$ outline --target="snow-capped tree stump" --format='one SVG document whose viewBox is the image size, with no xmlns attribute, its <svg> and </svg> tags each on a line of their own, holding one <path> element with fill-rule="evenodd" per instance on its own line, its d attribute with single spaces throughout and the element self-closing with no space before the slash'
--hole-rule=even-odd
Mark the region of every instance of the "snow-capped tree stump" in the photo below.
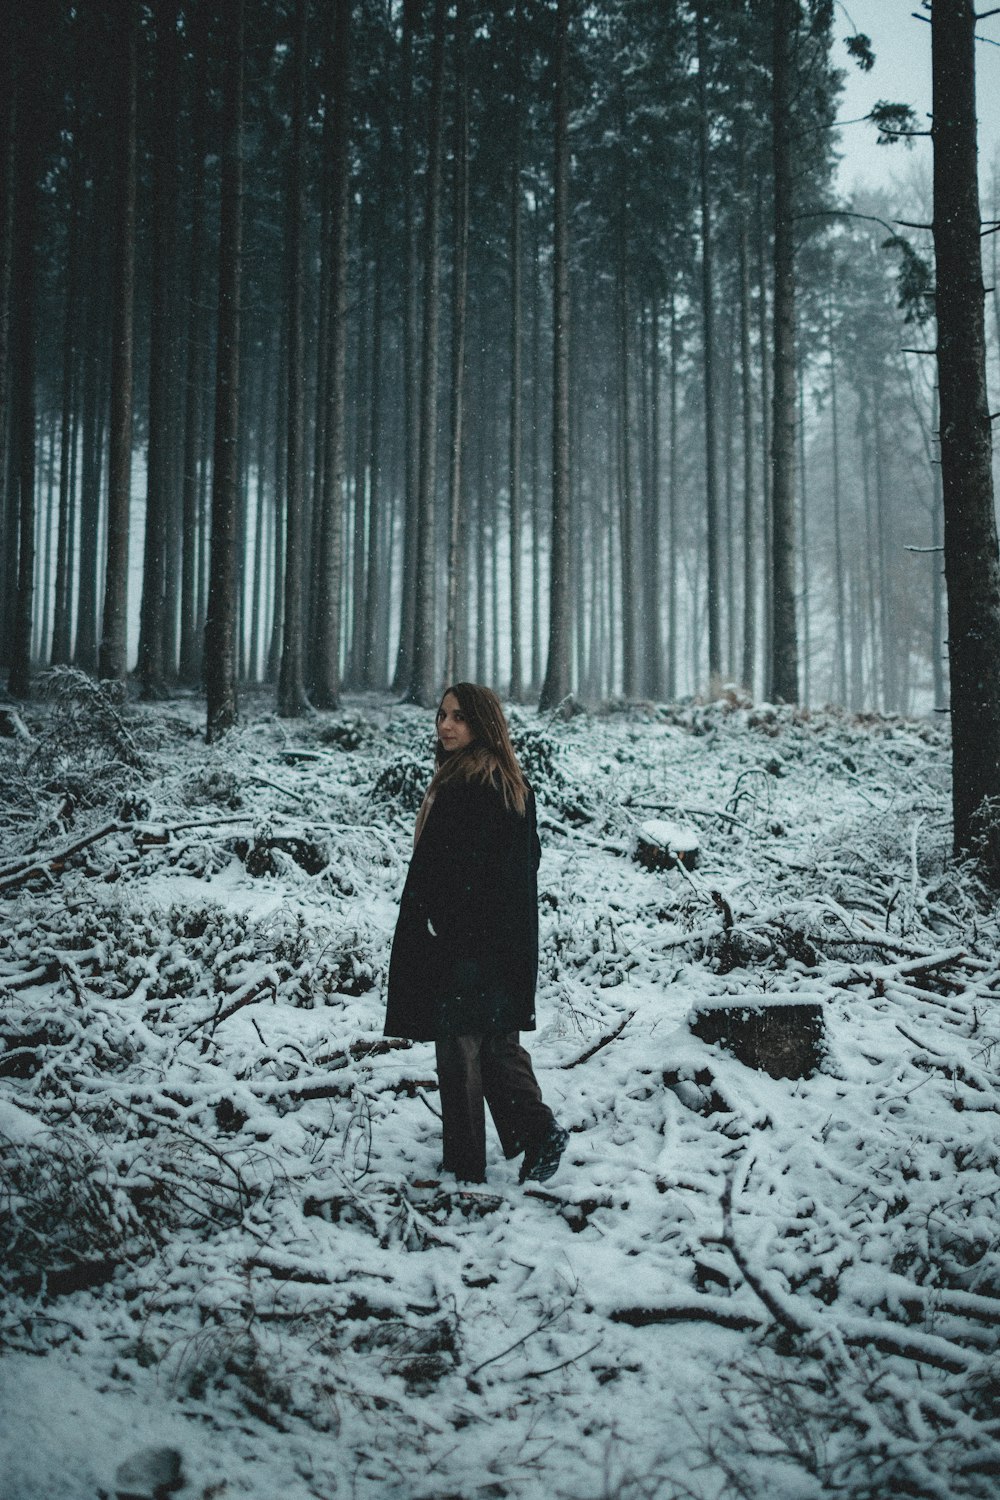
<svg viewBox="0 0 1000 1500">
<path fill-rule="evenodd" d="M 750 1001 L 730 999 L 706 1002 L 692 1012 L 689 1021 L 691 1031 L 704 1042 L 723 1047 L 747 1066 L 767 1073 L 776 1078 L 804 1078 L 812 1075 L 821 1063 L 824 1038 L 824 1019 L 821 1003 L 797 998 L 762 997 Z"/>
<path fill-rule="evenodd" d="M 174 1447 L 146 1447 L 118 1466 L 115 1478 L 116 1500 L 166 1500 L 169 1495 L 184 1485 L 182 1455 Z"/>
<path fill-rule="evenodd" d="M 640 825 L 635 837 L 633 855 L 636 862 L 649 871 L 659 871 L 671 869 L 679 864 L 688 870 L 693 870 L 697 864 L 700 844 L 698 832 L 693 827 L 660 820 L 651 820 Z"/>
</svg>

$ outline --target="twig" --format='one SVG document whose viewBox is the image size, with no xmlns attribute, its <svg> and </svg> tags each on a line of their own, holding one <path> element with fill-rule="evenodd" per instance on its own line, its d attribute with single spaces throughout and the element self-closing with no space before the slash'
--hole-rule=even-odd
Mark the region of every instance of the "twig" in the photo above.
<svg viewBox="0 0 1000 1500">
<path fill-rule="evenodd" d="M 293 799 L 301 803 L 306 800 L 303 795 L 280 785 L 256 773 L 251 773 L 248 779 L 267 787 Z"/>
<path fill-rule="evenodd" d="M 585 1350 L 562 1361 L 557 1364 L 538 1371 L 530 1371 L 519 1378 L 527 1380 L 539 1378 L 562 1369 L 587 1356 L 600 1346 L 601 1340 L 597 1340 Z"/>
<path fill-rule="evenodd" d="M 627 1014 L 617 1027 L 610 1033 L 601 1037 L 596 1043 L 576 1059 L 562 1065 L 564 1069 L 571 1069 L 587 1061 L 597 1053 L 616 1039 L 622 1032 L 630 1020 L 634 1018 L 636 1011 L 633 1010 Z"/>
<path fill-rule="evenodd" d="M 537 1325 L 516 1341 L 496 1354 L 481 1362 L 470 1371 L 466 1378 L 467 1385 L 474 1381 L 474 1377 L 483 1369 L 513 1352 L 524 1344 L 530 1339 L 551 1325 L 561 1314 L 561 1312 L 552 1312 L 545 1316 Z"/>
</svg>

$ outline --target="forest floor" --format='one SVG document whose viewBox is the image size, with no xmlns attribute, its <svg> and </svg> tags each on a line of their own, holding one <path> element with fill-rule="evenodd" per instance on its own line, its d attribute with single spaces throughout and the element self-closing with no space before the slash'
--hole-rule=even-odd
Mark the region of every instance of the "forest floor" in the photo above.
<svg viewBox="0 0 1000 1500">
<path fill-rule="evenodd" d="M 9 714 L 0 748 L 0 1246 L 0 1495 L 5 1500 L 94 1500 L 175 1477 L 180 1500 L 548 1498 L 552 1500 L 808 1500 L 815 1496 L 995 1497 L 1000 1474 L 1000 963 L 997 906 L 971 867 L 950 860 L 948 739 L 941 724 L 726 702 L 627 708 L 557 720 L 515 709 L 513 733 L 538 795 L 542 843 L 539 1025 L 529 1043 L 546 1097 L 572 1135 L 556 1178 L 523 1188 L 493 1142 L 486 1187 L 463 1192 L 441 1175 L 432 1048 L 382 1039 L 385 973 L 415 813 L 431 764 L 431 715 L 377 698 L 348 700 L 340 713 L 282 722 L 261 699 L 222 743 L 206 747 L 199 703 L 116 704 L 75 674 L 57 674 L 48 699 Z M 692 1034 L 690 1013 L 726 999 L 813 1004 L 825 1025 L 820 1065 L 806 1078 L 773 1078 Z M 631 855 L 648 819 L 691 825 L 701 840 L 698 868 L 648 872 Z"/>
</svg>

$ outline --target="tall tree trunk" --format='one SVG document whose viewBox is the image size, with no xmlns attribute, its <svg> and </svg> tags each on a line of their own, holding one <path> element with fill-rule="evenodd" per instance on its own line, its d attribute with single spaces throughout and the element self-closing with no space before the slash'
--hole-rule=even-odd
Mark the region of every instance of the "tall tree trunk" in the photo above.
<svg viewBox="0 0 1000 1500">
<path fill-rule="evenodd" d="M 365 547 L 367 534 L 369 438 L 367 428 L 370 415 L 370 378 L 372 275 L 370 258 L 362 251 L 358 267 L 357 324 L 355 343 L 355 371 L 353 397 L 353 485 L 350 604 L 349 681 L 354 688 L 360 685 L 362 665 L 367 567 Z M 359 237 L 362 248 L 370 243 L 371 203 L 366 198 L 360 218 Z"/>
<path fill-rule="evenodd" d="M 772 660 L 772 691 L 778 700 L 793 703 L 798 700 L 798 652 L 795 591 L 795 439 L 796 415 L 795 344 L 795 299 L 792 190 L 792 92 L 790 52 L 798 21 L 797 0 L 775 0 L 773 27 L 772 119 L 774 186 L 774 377 L 772 440 L 773 607 Z"/>
<path fill-rule="evenodd" d="M 16 598 L 13 612 L 8 689 L 13 697 L 28 698 L 31 688 L 31 660 L 35 559 L 36 350 L 38 311 L 36 304 L 37 285 L 36 238 L 38 211 L 38 132 L 40 127 L 27 102 L 37 81 L 28 58 L 25 85 L 17 88 L 13 147 L 16 167 L 12 284 L 17 288 L 17 309 L 13 319 L 12 366 L 14 396 L 10 424 L 13 453 L 12 482 L 17 528 Z M 17 66 L 22 66 L 25 60 L 19 55 Z M 32 46 L 27 38 L 25 52 Z"/>
<path fill-rule="evenodd" d="M 932 479 L 931 511 L 932 515 L 931 556 L 932 575 L 931 580 L 932 602 L 931 644 L 932 677 L 935 709 L 943 710 L 946 705 L 946 689 L 944 669 L 944 627 L 945 601 L 943 597 L 944 570 L 941 564 L 944 543 L 943 532 L 943 501 L 940 463 L 929 465 Z M 940 423 L 938 393 L 935 388 L 934 401 L 934 430 L 940 433 Z"/>
<path fill-rule="evenodd" d="M 533 534 L 531 569 L 531 686 L 536 693 L 540 688 L 542 677 L 541 650 L 541 548 L 544 516 L 541 489 L 541 425 L 542 415 L 540 394 L 541 378 L 541 309 L 542 293 L 540 259 L 540 211 L 537 196 L 532 211 L 532 312 L 531 335 L 531 507 Z"/>
<path fill-rule="evenodd" d="M 468 158 L 469 150 L 466 14 L 465 0 L 456 0 L 455 56 L 456 84 L 455 153 L 452 336 L 450 387 L 450 443 L 448 489 L 448 538 L 445 641 L 445 682 L 452 683 L 457 679 L 459 577 L 461 565 L 460 536 L 462 485 L 462 456 L 464 433 L 465 345 L 467 293 L 469 194 Z"/>
<path fill-rule="evenodd" d="M 873 391 L 871 404 L 874 494 L 876 527 L 879 623 L 882 661 L 882 703 L 886 713 L 899 712 L 896 654 L 898 646 L 897 633 L 893 626 L 894 614 L 889 552 L 888 517 L 888 492 L 884 477 L 885 457 L 882 423 L 881 399 L 884 382 L 880 382 L 880 389 Z"/>
<path fill-rule="evenodd" d="M 680 351 L 680 338 L 676 302 L 676 286 L 672 281 L 669 296 L 669 345 L 670 355 L 669 400 L 668 523 L 667 633 L 666 694 L 668 701 L 674 701 L 677 695 L 678 628 L 678 480 L 679 458 L 678 452 L 679 430 L 678 366 Z"/>
<path fill-rule="evenodd" d="M 660 300 L 657 292 L 652 302 L 649 356 L 649 463 L 645 527 L 647 557 L 645 569 L 645 612 L 646 618 L 644 656 L 646 664 L 646 690 L 657 699 L 663 698 L 664 684 L 661 583 L 662 571 L 661 477 L 661 374 L 660 343 Z"/>
<path fill-rule="evenodd" d="M 81 142 L 77 138 L 71 147 L 70 176 L 70 203 L 65 274 L 66 290 L 62 355 L 59 498 L 51 659 L 53 665 L 66 664 L 71 660 L 71 581 L 73 573 L 71 543 L 72 520 L 75 498 L 73 451 L 75 432 L 75 408 L 78 391 L 77 373 L 78 363 L 77 335 L 81 296 L 82 256 L 81 230 L 85 187 L 85 168 Z"/>
<path fill-rule="evenodd" d="M 334 112 L 334 156 L 332 176 L 330 331 L 330 368 L 327 415 L 327 448 L 324 475 L 316 632 L 318 645 L 316 663 L 314 701 L 319 708 L 332 709 L 338 705 L 340 688 L 341 606 L 344 498 L 349 198 L 350 47 L 351 0 L 335 0 L 329 58 L 330 104 Z"/>
<path fill-rule="evenodd" d="M 387 568 L 391 563 L 391 548 L 383 549 L 381 536 L 383 520 L 382 454 L 383 450 L 383 381 L 384 303 L 386 276 L 387 184 L 392 136 L 388 120 L 383 114 L 380 124 L 380 135 L 373 279 L 371 408 L 368 435 L 369 502 L 367 516 L 367 573 L 365 596 L 364 638 L 361 659 L 361 685 L 368 688 L 384 685 L 385 664 L 379 649 L 380 621 L 379 600 L 383 582 L 383 557 Z"/>
<path fill-rule="evenodd" d="M 227 0 L 224 11 L 227 52 L 223 80 L 217 356 L 212 502 L 211 569 L 205 636 L 208 742 L 216 741 L 237 721 L 235 542 L 239 496 L 239 421 L 242 252 L 244 0 Z"/>
<path fill-rule="evenodd" d="M 832 293 L 827 308 L 827 326 L 830 362 L 831 459 L 832 515 L 834 538 L 834 556 L 835 662 L 833 699 L 846 706 L 848 699 L 846 642 L 845 565 L 843 537 L 840 452 L 839 394 L 837 352 L 834 335 Z"/>
<path fill-rule="evenodd" d="M 521 625 L 522 597 L 522 507 L 521 474 L 522 418 L 522 133 L 522 25 L 521 0 L 514 0 L 513 81 L 510 185 L 510 265 L 511 269 L 510 308 L 510 399 L 508 476 L 510 555 L 510 697 L 515 703 L 524 697 L 522 632 Z"/>
<path fill-rule="evenodd" d="M 104 252 L 101 228 L 111 210 L 106 197 L 108 182 L 99 185 L 92 195 L 92 223 L 89 237 L 92 254 L 88 259 L 89 266 L 99 268 L 88 290 L 81 409 L 82 442 L 77 620 L 74 661 L 83 671 L 92 672 L 97 669 L 97 605 L 102 476 L 104 449 L 103 391 L 106 377 L 106 329 L 108 321 Z"/>
<path fill-rule="evenodd" d="M 416 222 L 415 117 L 413 78 L 414 33 L 420 22 L 420 0 L 403 0 L 402 65 L 401 87 L 403 120 L 402 155 L 403 204 L 406 263 L 403 327 L 403 389 L 405 458 L 402 587 L 398 648 L 392 687 L 395 693 L 406 693 L 412 683 L 416 596 L 419 468 L 420 452 L 420 389 L 418 381 L 419 303 L 419 259 Z"/>
<path fill-rule="evenodd" d="M 628 126 L 623 89 L 619 88 L 618 110 L 621 147 L 618 164 L 619 174 L 616 237 L 616 337 L 618 405 L 618 478 L 621 586 L 620 611 L 622 627 L 622 687 L 625 698 L 635 699 L 639 691 L 639 669 L 637 639 L 638 589 L 634 522 L 635 502 L 632 432 L 634 417 L 630 357 L 632 313 L 630 303 L 628 255 L 628 173 L 624 143 Z"/>
<path fill-rule="evenodd" d="M 555 709 L 568 694 L 570 685 L 570 481 L 569 378 L 570 315 L 569 278 L 569 61 L 568 56 L 569 0 L 557 0 L 555 54 L 554 148 L 553 299 L 552 513 L 549 579 L 549 635 L 546 673 L 540 697 L 540 709 Z"/>
<path fill-rule="evenodd" d="M 182 546 L 179 668 L 181 681 L 191 687 L 201 680 L 202 658 L 197 603 L 199 515 L 199 466 L 205 461 L 201 438 L 202 369 L 201 340 L 206 218 L 205 165 L 207 126 L 208 67 L 208 0 L 190 0 L 188 11 L 192 32 L 192 48 L 195 58 L 194 92 L 191 102 L 191 187 L 190 202 L 191 230 L 186 313 L 186 364 L 184 382 L 184 432 L 182 489 Z"/>
<path fill-rule="evenodd" d="M 751 308 L 749 219 L 746 201 L 746 166 L 745 151 L 741 141 L 740 154 L 741 191 L 738 230 L 738 265 L 740 308 L 740 361 L 743 473 L 743 627 L 741 680 L 744 689 L 753 697 L 756 654 L 757 611 L 756 604 L 756 465 L 751 332 Z"/>
<path fill-rule="evenodd" d="M 151 276 L 148 465 L 139 654 L 139 670 L 142 697 L 149 699 L 164 695 L 168 665 L 165 652 L 167 634 L 166 589 L 168 534 L 172 506 L 171 471 L 173 432 L 173 360 L 175 348 L 173 288 L 177 198 L 177 147 L 176 96 L 178 0 L 166 0 L 156 14 L 156 102 L 157 128 L 154 137 L 152 173 Z"/>
<path fill-rule="evenodd" d="M 934 190 L 934 237 L 936 268 L 937 358 L 940 399 L 940 436 L 951 697 L 954 841 L 956 852 L 972 847 L 983 802 L 990 798 L 989 822 L 996 827 L 1000 794 L 1000 565 L 993 495 L 991 422 L 987 397 L 984 313 L 977 164 L 974 39 L 975 15 L 972 0 L 934 0 L 931 13 L 932 45 Z"/>
<path fill-rule="evenodd" d="M 801 360 L 797 375 L 797 396 L 798 416 L 797 433 L 800 498 L 799 511 L 799 541 L 801 576 L 801 603 L 803 650 L 801 702 L 806 706 L 810 701 L 811 633 L 810 610 L 810 592 L 807 493 L 807 458 L 805 436 L 805 383 Z"/>
<path fill-rule="evenodd" d="M 6 45 L 0 48 L 0 591 L 0 665 L 9 666 L 17 594 L 16 493 L 10 462 L 14 431 L 10 410 L 12 351 L 12 288 L 16 242 L 15 231 L 18 168 L 17 141 L 21 86 L 17 59 L 19 50 L 8 36 Z"/>
<path fill-rule="evenodd" d="M 696 30 L 698 62 L 699 177 L 701 212 L 701 266 L 705 456 L 706 541 L 708 628 L 708 666 L 711 692 L 717 691 L 722 674 L 722 656 L 716 420 L 715 355 L 715 312 L 712 215 L 709 176 L 709 120 L 706 90 L 707 51 L 705 39 L 704 8 L 700 3 L 696 11 Z"/>
<path fill-rule="evenodd" d="M 758 179 L 756 211 L 758 299 L 758 343 L 761 395 L 761 475 L 763 547 L 762 628 L 763 643 L 762 664 L 762 693 L 769 700 L 773 692 L 773 631 L 774 609 L 773 568 L 773 476 L 771 442 L 771 419 L 772 415 L 770 371 L 773 354 L 769 333 L 768 266 L 768 242 L 762 184 Z"/>
<path fill-rule="evenodd" d="M 307 705 L 304 684 L 303 636 L 303 545 L 305 380 L 303 343 L 305 188 L 308 57 L 307 46 L 307 0 L 295 0 L 294 75 L 287 209 L 287 405 L 284 620 L 282 657 L 278 689 L 278 711 L 285 717 L 298 716 Z"/>
<path fill-rule="evenodd" d="M 421 357 L 420 454 L 417 511 L 416 582 L 412 679 L 407 698 L 428 708 L 436 702 L 435 629 L 435 493 L 437 433 L 437 354 L 439 311 L 439 229 L 443 152 L 442 147 L 446 0 L 435 0 L 431 60 L 428 150 L 424 231 L 423 313 Z"/>
<path fill-rule="evenodd" d="M 112 275 L 112 332 L 107 541 L 103 619 L 99 659 L 100 677 L 124 682 L 127 672 L 128 581 L 133 399 L 134 280 L 135 272 L 137 58 L 138 14 L 134 6 L 126 6 L 115 35 L 120 49 L 115 125 L 115 229 Z"/>
</svg>

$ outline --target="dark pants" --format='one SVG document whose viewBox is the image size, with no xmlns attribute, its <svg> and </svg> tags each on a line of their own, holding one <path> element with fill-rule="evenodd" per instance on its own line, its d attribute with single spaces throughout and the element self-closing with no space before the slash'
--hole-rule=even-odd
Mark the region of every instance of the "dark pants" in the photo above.
<svg viewBox="0 0 1000 1500">
<path fill-rule="evenodd" d="M 443 1167 L 463 1181 L 481 1182 L 486 1178 L 484 1100 L 488 1104 L 505 1157 L 512 1158 L 539 1142 L 553 1122 L 553 1113 L 543 1102 L 528 1052 L 520 1046 L 517 1031 L 498 1036 L 468 1035 L 448 1038 L 435 1044 L 443 1127 Z"/>
</svg>

